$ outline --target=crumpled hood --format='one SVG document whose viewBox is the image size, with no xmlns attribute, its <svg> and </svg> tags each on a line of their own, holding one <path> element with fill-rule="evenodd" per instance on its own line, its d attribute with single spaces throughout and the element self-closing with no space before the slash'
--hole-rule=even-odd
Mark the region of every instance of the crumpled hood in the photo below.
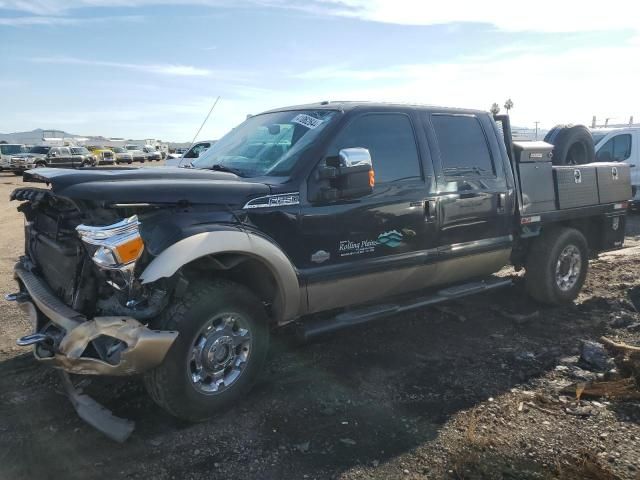
<svg viewBox="0 0 640 480">
<path fill-rule="evenodd" d="M 54 194 L 77 200 L 103 201 L 107 203 L 204 204 L 244 205 L 249 199 L 269 194 L 271 189 L 268 185 L 239 177 L 231 173 L 194 169 L 157 167 L 159 168 L 98 168 L 74 170 L 70 169 L 42 168 L 26 171 L 23 179 L 28 182 L 45 182 L 50 185 Z"/>
</svg>

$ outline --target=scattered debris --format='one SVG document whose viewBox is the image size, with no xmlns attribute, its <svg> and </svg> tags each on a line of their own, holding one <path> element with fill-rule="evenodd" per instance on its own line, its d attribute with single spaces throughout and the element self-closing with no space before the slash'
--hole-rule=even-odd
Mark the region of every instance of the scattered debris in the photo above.
<svg viewBox="0 0 640 480">
<path fill-rule="evenodd" d="M 609 356 L 604 346 L 600 343 L 587 340 L 582 341 L 582 347 L 580 360 L 586 364 L 600 371 L 606 371 L 614 366 L 613 361 Z"/>
<path fill-rule="evenodd" d="M 523 352 L 517 352 L 514 356 L 516 360 L 523 361 L 535 361 L 536 357 L 535 353 L 525 351 Z"/>
<path fill-rule="evenodd" d="M 606 337 L 601 337 L 601 340 L 608 350 L 613 352 L 616 354 L 615 363 L 618 367 L 622 376 L 624 377 L 631 376 L 635 377 L 637 384 L 640 385 L 640 347 L 628 345 L 624 343 L 616 342 Z"/>
<path fill-rule="evenodd" d="M 538 318 L 541 312 L 537 311 L 525 314 L 513 313 L 507 311 L 497 306 L 492 306 L 491 309 L 506 318 L 513 321 L 517 324 L 522 324 Z"/>
<path fill-rule="evenodd" d="M 308 452 L 310 447 L 310 442 L 308 441 L 302 443 L 294 445 L 294 448 L 299 451 L 299 452 L 304 453 Z"/>
<path fill-rule="evenodd" d="M 348 438 L 342 438 L 341 437 L 340 442 L 346 445 L 353 446 L 357 444 L 357 442 L 352 439 Z"/>
<path fill-rule="evenodd" d="M 637 386 L 636 382 L 634 378 L 624 378 L 619 380 L 607 381 L 597 381 L 586 383 L 582 383 L 568 387 L 565 391 L 568 392 L 575 388 L 576 399 L 579 400 L 583 397 L 601 398 L 606 398 L 618 400 L 633 400 L 640 399 L 640 391 Z"/>
</svg>

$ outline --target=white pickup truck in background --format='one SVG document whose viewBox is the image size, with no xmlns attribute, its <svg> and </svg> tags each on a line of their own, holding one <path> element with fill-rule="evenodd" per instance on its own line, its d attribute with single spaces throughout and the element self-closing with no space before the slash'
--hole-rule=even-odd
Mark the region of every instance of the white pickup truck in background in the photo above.
<svg viewBox="0 0 640 480">
<path fill-rule="evenodd" d="M 597 162 L 623 162 L 631 165 L 631 181 L 633 189 L 633 198 L 632 203 L 636 206 L 640 205 L 640 124 L 631 124 L 624 126 L 599 127 L 591 128 L 592 137 L 594 142 Z"/>
</svg>

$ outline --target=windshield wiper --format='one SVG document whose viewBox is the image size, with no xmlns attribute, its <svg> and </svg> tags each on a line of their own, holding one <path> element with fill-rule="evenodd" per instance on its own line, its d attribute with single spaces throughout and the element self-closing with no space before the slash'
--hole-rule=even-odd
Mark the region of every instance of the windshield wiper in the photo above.
<svg viewBox="0 0 640 480">
<path fill-rule="evenodd" d="M 236 175 L 241 177 L 243 176 L 241 171 L 240 170 L 225 166 L 221 164 L 214 164 L 211 168 L 216 171 L 227 172 L 232 173 Z"/>
</svg>

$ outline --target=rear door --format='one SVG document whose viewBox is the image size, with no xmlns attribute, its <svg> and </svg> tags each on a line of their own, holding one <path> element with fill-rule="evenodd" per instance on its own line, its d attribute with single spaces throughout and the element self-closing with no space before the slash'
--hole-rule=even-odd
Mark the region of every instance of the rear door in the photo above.
<svg viewBox="0 0 640 480">
<path fill-rule="evenodd" d="M 385 297 L 425 287 L 430 278 L 429 270 L 437 268 L 436 226 L 426 214 L 425 207 L 429 198 L 429 183 L 433 178 L 430 161 L 419 147 L 419 119 L 413 111 L 371 111 L 354 115 L 346 124 L 329 145 L 325 157 L 336 156 L 341 149 L 359 147 L 368 149 L 371 155 L 376 182 L 372 193 L 364 197 L 323 203 L 301 202 L 301 257 L 296 260 L 308 286 L 309 311 L 313 312 L 372 301 L 379 302 Z M 315 182 L 313 173 L 308 182 Z"/>
<path fill-rule="evenodd" d="M 447 283 L 492 273 L 502 267 L 508 260 L 512 243 L 511 228 L 515 204 L 513 187 L 507 179 L 506 165 L 502 157 L 495 131 L 488 116 L 472 114 L 462 114 L 447 112 L 431 112 L 427 119 L 427 132 L 437 174 L 437 214 L 439 225 L 438 245 L 443 266 L 441 272 L 440 283 Z"/>
</svg>

